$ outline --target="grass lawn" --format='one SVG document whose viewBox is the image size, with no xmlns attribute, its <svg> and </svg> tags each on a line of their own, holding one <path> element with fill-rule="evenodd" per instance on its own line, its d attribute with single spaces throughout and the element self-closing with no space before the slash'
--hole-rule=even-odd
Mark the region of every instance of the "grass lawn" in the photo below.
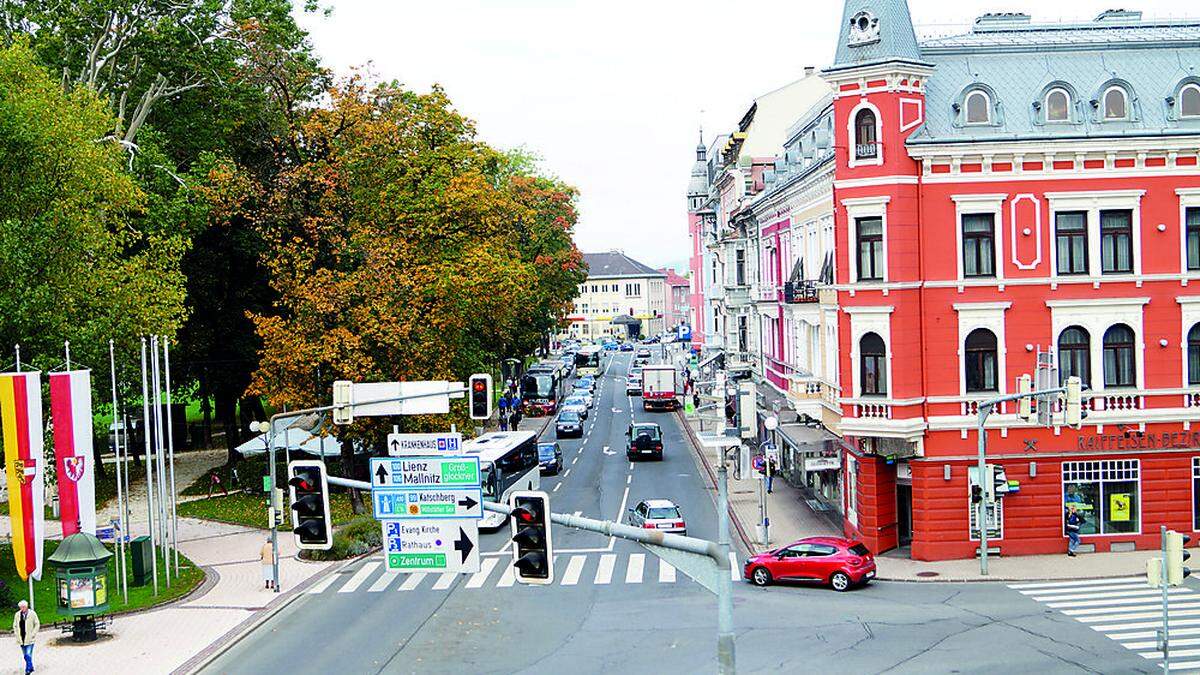
<svg viewBox="0 0 1200 675">
<path fill-rule="evenodd" d="M 184 502 L 179 502 L 177 509 L 179 516 L 183 516 L 265 529 L 267 525 L 267 495 L 260 492 L 249 494 L 241 492 L 232 492 L 228 495 L 215 495 L 210 498 Z M 330 503 L 331 515 L 334 525 L 339 525 L 350 521 L 354 516 L 350 504 L 349 493 L 343 491 L 330 493 Z"/>
<path fill-rule="evenodd" d="M 163 559 L 159 555 L 159 592 L 155 596 L 152 582 L 140 588 L 132 585 L 132 562 L 128 567 L 130 575 L 128 604 L 124 602 L 117 582 L 115 554 L 108 564 L 107 590 L 110 604 L 106 613 L 115 613 L 144 608 L 168 602 L 188 593 L 203 581 L 204 573 L 182 554 L 179 558 L 179 577 L 172 577 L 171 589 L 166 588 L 163 572 Z M 12 550 L 9 542 L 0 543 L 0 582 L 4 583 L 0 591 L 0 604 L 11 611 L 0 612 L 0 630 L 10 631 L 16 602 L 28 597 L 27 582 L 21 580 L 16 573 L 12 563 Z M 45 630 L 52 622 L 70 619 L 58 614 L 56 582 L 52 566 L 45 561 L 42 580 L 34 582 L 35 607 Z M 46 540 L 44 552 L 45 560 L 58 548 L 59 541 Z M 127 550 L 127 560 L 133 559 Z"/>
</svg>

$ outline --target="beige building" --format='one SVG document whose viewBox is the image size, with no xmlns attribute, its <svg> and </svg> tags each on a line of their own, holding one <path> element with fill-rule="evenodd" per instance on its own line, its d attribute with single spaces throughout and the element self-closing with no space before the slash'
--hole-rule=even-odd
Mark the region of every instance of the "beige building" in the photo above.
<svg viewBox="0 0 1200 675">
<path fill-rule="evenodd" d="M 658 334 L 665 330 L 666 294 L 666 274 L 614 250 L 600 253 L 585 253 L 584 258 L 589 270 L 589 277 L 580 286 L 572 314 L 568 317 L 571 323 L 567 333 L 569 337 L 591 339 L 606 335 L 621 337 Z"/>
</svg>

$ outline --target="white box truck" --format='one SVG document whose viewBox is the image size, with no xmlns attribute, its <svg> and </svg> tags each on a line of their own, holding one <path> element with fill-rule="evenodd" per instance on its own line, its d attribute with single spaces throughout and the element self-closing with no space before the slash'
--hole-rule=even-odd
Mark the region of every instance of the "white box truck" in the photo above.
<svg viewBox="0 0 1200 675">
<path fill-rule="evenodd" d="M 642 399 L 644 411 L 655 409 L 674 410 L 679 407 L 678 391 L 677 387 L 678 375 L 676 369 L 670 365 L 644 365 L 642 371 Z"/>
</svg>

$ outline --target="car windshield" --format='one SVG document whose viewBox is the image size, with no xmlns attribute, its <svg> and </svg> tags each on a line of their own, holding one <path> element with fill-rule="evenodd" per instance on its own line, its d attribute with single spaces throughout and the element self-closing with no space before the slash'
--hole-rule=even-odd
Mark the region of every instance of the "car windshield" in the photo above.
<svg viewBox="0 0 1200 675">
<path fill-rule="evenodd" d="M 578 422 L 580 418 L 578 413 L 571 411 L 565 411 L 559 415 L 559 422 Z"/>
<path fill-rule="evenodd" d="M 555 455 L 553 444 L 540 444 L 538 447 L 540 459 L 553 459 Z"/>
<path fill-rule="evenodd" d="M 649 509 L 648 519 L 679 519 L 683 516 L 681 516 L 677 507 L 671 506 L 673 507 L 653 507 Z"/>
<path fill-rule="evenodd" d="M 860 556 L 865 556 L 870 555 L 870 551 L 863 543 L 857 543 L 849 547 L 849 551 L 854 554 Z"/>
<path fill-rule="evenodd" d="M 636 438 L 641 438 L 645 437 L 654 440 L 658 440 L 660 433 L 659 429 L 654 426 L 641 426 L 639 427 L 634 427 L 632 435 Z"/>
<path fill-rule="evenodd" d="M 576 397 L 570 397 L 564 401 L 564 405 L 567 406 L 577 405 L 581 406 L 585 404 L 584 398 Z"/>
</svg>

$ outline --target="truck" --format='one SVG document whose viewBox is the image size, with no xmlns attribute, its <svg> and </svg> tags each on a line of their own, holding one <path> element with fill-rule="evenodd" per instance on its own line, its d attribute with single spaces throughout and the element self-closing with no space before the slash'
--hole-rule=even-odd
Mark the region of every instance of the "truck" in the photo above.
<svg viewBox="0 0 1200 675">
<path fill-rule="evenodd" d="M 643 409 L 647 411 L 654 409 L 674 410 L 678 408 L 680 404 L 677 394 L 678 373 L 672 365 L 646 365 L 642 367 L 642 397 Z"/>
</svg>

